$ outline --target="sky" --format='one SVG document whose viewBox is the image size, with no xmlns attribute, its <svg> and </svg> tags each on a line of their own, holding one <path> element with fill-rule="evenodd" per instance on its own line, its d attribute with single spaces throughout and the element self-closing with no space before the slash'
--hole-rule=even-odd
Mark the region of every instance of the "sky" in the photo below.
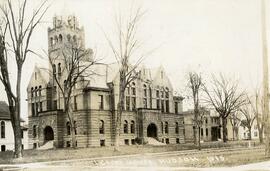
<svg viewBox="0 0 270 171">
<path fill-rule="evenodd" d="M 165 68 L 165 72 L 170 78 L 175 90 L 180 94 L 186 95 L 186 76 L 187 72 L 192 70 L 201 72 L 204 79 L 207 80 L 211 74 L 223 73 L 230 77 L 236 78 L 240 82 L 241 88 L 251 91 L 257 86 L 261 84 L 262 72 L 261 10 L 260 1 L 250 0 L 170 0 L 166 1 L 162 0 L 90 0 L 55 0 L 50 2 L 50 6 L 41 23 L 36 29 L 31 40 L 30 45 L 31 49 L 40 54 L 44 55 L 44 50 L 47 51 L 48 42 L 47 33 L 47 29 L 52 26 L 52 18 L 56 15 L 67 15 L 72 14 L 76 15 L 81 26 L 84 26 L 86 46 L 97 50 L 98 56 L 102 58 L 105 63 L 113 62 L 114 58 L 106 40 L 103 31 L 113 38 L 114 22 L 114 17 L 117 12 L 121 11 L 121 15 L 127 15 L 131 6 L 141 6 L 146 12 L 140 23 L 138 33 L 138 37 L 143 43 L 140 50 L 146 52 L 155 49 L 143 62 L 146 67 L 157 67 L 161 65 Z M 27 120 L 27 113 L 26 90 L 30 77 L 35 65 L 45 67 L 49 66 L 46 59 L 42 59 L 34 55 L 29 55 L 24 65 L 23 71 L 22 92 L 22 117 Z M 32 11 L 40 1 L 36 0 L 28 0 L 28 16 L 31 16 Z M 0 83 L 0 100 L 6 100 L 6 96 L 2 85 Z M 269 40 L 269 26 L 270 14 L 267 12 L 266 16 L 268 40 Z M 11 74 L 13 78 L 16 72 L 15 67 L 12 67 Z M 266 12 L 270 10 L 270 3 L 266 3 Z"/>
</svg>

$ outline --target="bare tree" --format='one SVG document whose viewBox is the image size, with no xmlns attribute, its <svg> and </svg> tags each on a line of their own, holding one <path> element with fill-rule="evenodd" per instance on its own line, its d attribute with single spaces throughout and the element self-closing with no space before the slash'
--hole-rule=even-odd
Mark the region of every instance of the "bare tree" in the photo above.
<svg viewBox="0 0 270 171">
<path fill-rule="evenodd" d="M 26 16 L 27 6 L 27 0 L 23 0 L 19 5 L 17 9 L 14 5 L 12 1 L 8 0 L 0 6 L 0 9 L 3 14 L 1 18 L 2 22 L 0 26 L 0 40 L 1 44 L 0 49 L 0 68 L 1 70 L 0 79 L 4 86 L 9 104 L 9 108 L 14 135 L 15 147 L 14 158 L 22 158 L 22 147 L 21 134 L 20 117 L 21 113 L 20 109 L 21 99 L 21 81 L 23 65 L 28 56 L 29 53 L 35 53 L 30 49 L 29 45 L 31 41 L 32 34 L 46 12 L 48 8 L 47 4 L 47 0 L 43 1 L 34 12 L 32 16 Z M 11 84 L 10 73 L 10 68 L 7 66 L 10 60 L 13 55 L 16 62 L 17 76 L 15 81 L 16 83 L 16 91 L 14 91 Z"/>
<path fill-rule="evenodd" d="M 239 115 L 239 112 L 234 112 L 236 113 L 233 113 L 228 117 L 233 129 L 233 140 L 238 140 L 238 137 L 239 133 L 238 135 L 239 129 L 239 127 L 241 123 L 241 119 Z"/>
<path fill-rule="evenodd" d="M 252 112 L 254 113 L 257 127 L 258 130 L 260 143 L 263 143 L 263 136 L 264 126 L 266 122 L 266 116 L 262 114 L 263 110 L 263 99 L 261 95 L 260 90 L 257 88 L 254 94 L 254 96 L 250 97 L 249 95 L 248 100 L 251 106 Z"/>
<path fill-rule="evenodd" d="M 131 7 L 129 16 L 126 17 L 119 14 L 115 19 L 116 23 L 116 43 L 113 43 L 112 39 L 110 39 L 108 35 L 104 32 L 104 34 L 112 51 L 117 62 L 119 67 L 119 93 L 117 105 L 117 110 L 114 115 L 115 129 L 114 150 L 119 151 L 119 143 L 122 115 L 124 108 L 125 91 L 127 86 L 134 80 L 139 77 L 140 73 L 138 69 L 139 64 L 144 60 L 146 56 L 152 52 L 143 53 L 140 55 L 136 55 L 135 51 L 136 52 L 142 45 L 139 40 L 137 35 L 139 26 L 139 24 L 145 13 L 141 8 L 135 8 Z M 136 62 L 131 65 L 131 57 L 136 56 Z"/>
<path fill-rule="evenodd" d="M 247 104 L 242 106 L 239 111 L 240 111 L 242 115 L 245 118 L 241 120 L 241 126 L 245 127 L 243 128 L 247 127 L 248 129 L 249 135 L 248 139 L 251 140 L 252 136 L 251 135 L 251 131 L 255 118 L 255 116 L 252 110 L 251 103 L 247 103 Z"/>
<path fill-rule="evenodd" d="M 240 107 L 246 103 L 245 95 L 244 91 L 239 92 L 238 83 L 237 81 L 229 80 L 225 78 L 221 73 L 219 79 L 217 78 L 213 75 L 212 80 L 212 84 L 211 89 L 208 89 L 205 85 L 204 88 L 204 92 L 206 93 L 207 99 L 206 97 L 206 102 L 214 107 L 215 110 L 219 113 L 219 117 L 222 119 L 223 137 L 223 142 L 227 142 L 227 119 L 230 114 L 235 113 L 238 109 L 239 111 Z"/>
<path fill-rule="evenodd" d="M 63 111 L 67 115 L 69 122 L 71 131 L 72 143 L 72 147 L 76 149 L 76 133 L 77 135 L 76 127 L 76 123 L 74 119 L 74 110 L 76 110 L 76 102 L 74 92 L 76 88 L 76 83 L 80 82 L 84 88 L 90 83 L 84 78 L 89 78 L 97 73 L 92 69 L 93 64 L 97 64 L 97 60 L 93 56 L 92 50 L 83 48 L 79 42 L 67 42 L 64 46 L 59 56 L 49 56 L 49 61 L 51 65 L 53 78 L 61 94 L 59 98 L 62 98 L 64 107 Z M 58 68 L 58 73 L 56 73 L 56 64 L 60 62 L 64 65 L 61 65 L 61 69 Z"/>
<path fill-rule="evenodd" d="M 202 86 L 202 80 L 201 75 L 195 72 L 189 72 L 188 75 L 188 86 L 190 89 L 192 93 L 193 104 L 194 116 L 193 122 L 195 126 L 195 129 L 193 129 L 194 139 L 194 144 L 197 145 L 198 145 L 199 150 L 201 149 L 200 140 L 200 128 L 202 124 L 202 113 L 201 113 L 199 108 L 200 106 L 200 98 L 199 94 L 201 90 Z"/>
</svg>

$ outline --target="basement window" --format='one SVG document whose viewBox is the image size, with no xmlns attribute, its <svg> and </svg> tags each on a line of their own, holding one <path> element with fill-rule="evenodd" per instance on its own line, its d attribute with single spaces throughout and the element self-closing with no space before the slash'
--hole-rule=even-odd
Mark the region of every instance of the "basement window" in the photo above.
<svg viewBox="0 0 270 171">
<path fill-rule="evenodd" d="M 169 138 L 166 138 L 166 144 L 169 144 Z"/>
<path fill-rule="evenodd" d="M 1 151 L 3 151 L 1 152 L 6 151 L 6 146 L 5 145 L 1 145 Z"/>
<path fill-rule="evenodd" d="M 176 143 L 179 144 L 180 144 L 180 142 L 179 138 L 176 138 Z"/>
<path fill-rule="evenodd" d="M 105 140 L 100 140 L 100 146 L 105 146 Z"/>
<path fill-rule="evenodd" d="M 66 147 L 71 147 L 71 145 L 70 141 L 67 141 L 66 143 Z"/>
</svg>

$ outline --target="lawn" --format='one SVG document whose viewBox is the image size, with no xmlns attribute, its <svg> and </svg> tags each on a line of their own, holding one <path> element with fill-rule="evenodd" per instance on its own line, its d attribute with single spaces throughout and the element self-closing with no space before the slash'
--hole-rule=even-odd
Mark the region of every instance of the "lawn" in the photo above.
<svg viewBox="0 0 270 171">
<path fill-rule="evenodd" d="M 24 151 L 24 157 L 19 160 L 12 158 L 12 152 L 0 152 L 0 164 L 30 163 L 35 162 L 53 161 L 57 160 L 78 159 L 98 157 L 111 156 L 125 155 L 130 154 L 139 154 L 159 152 L 177 151 L 195 149 L 196 147 L 192 144 L 168 144 L 170 145 L 160 146 L 140 145 L 120 146 L 120 151 L 115 152 L 112 146 L 104 147 L 78 148 L 77 149 L 69 148 L 62 149 L 42 150 L 32 150 L 34 149 Z M 224 165 L 236 165 L 235 161 L 239 161 L 241 163 L 248 163 L 251 161 L 261 161 L 266 160 L 262 152 L 257 155 L 251 154 L 247 158 L 246 154 L 234 154 L 231 156 L 228 154 L 224 154 L 225 159 L 228 159 L 223 162 Z M 246 147 L 249 145 L 247 141 L 240 142 L 232 142 L 224 143 L 220 142 L 204 143 L 202 144 L 202 148 L 212 148 L 233 147 L 231 148 L 238 147 Z M 259 145 L 255 142 L 252 142 L 251 145 Z M 207 158 L 203 155 L 197 157 Z M 215 166 L 215 163 L 211 163 L 211 166 Z M 202 166 L 207 166 L 199 163 L 198 164 Z M 217 163 L 220 165 L 221 163 Z"/>
</svg>

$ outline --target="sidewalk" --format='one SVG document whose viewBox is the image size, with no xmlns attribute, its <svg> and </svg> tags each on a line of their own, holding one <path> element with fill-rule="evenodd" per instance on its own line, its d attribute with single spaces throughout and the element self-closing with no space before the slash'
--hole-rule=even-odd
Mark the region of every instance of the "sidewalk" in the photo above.
<svg viewBox="0 0 270 171">
<path fill-rule="evenodd" d="M 207 168 L 203 168 L 197 169 L 200 171 L 232 171 L 230 170 L 237 171 L 259 171 L 257 170 L 262 171 L 269 171 L 270 169 L 270 161 L 264 161 L 266 162 L 261 162 L 249 164 L 237 166 L 231 167 L 217 167 Z"/>
</svg>

